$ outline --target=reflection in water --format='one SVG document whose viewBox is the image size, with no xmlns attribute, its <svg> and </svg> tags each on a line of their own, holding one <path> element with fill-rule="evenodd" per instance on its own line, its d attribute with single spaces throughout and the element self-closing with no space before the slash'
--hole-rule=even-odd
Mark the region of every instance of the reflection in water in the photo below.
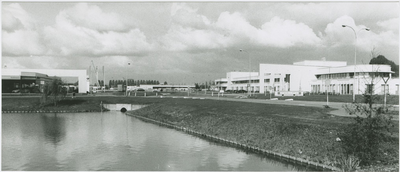
<svg viewBox="0 0 400 172">
<path fill-rule="evenodd" d="M 2 170 L 47 170 L 51 171 L 60 170 L 73 170 L 92 171 L 97 170 L 118 171 L 177 170 L 182 171 L 205 170 L 209 171 L 218 170 L 251 170 L 274 171 L 307 170 L 307 168 L 285 164 L 275 160 L 262 158 L 256 155 L 240 151 L 234 148 L 226 147 L 174 130 L 143 122 L 135 118 L 127 116 L 118 112 L 111 112 L 107 113 L 79 113 L 39 114 L 3 114 L 2 125 Z"/>
<path fill-rule="evenodd" d="M 46 139 L 47 139 L 55 145 L 62 140 L 65 135 L 65 118 L 63 117 L 57 116 L 57 113 L 52 113 L 54 114 L 42 114 L 41 116 L 41 120 L 43 129 Z"/>
</svg>

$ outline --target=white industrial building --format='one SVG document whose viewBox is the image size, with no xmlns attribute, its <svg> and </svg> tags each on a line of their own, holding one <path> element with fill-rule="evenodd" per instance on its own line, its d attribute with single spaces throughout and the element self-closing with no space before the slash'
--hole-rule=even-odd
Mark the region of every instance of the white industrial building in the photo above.
<svg viewBox="0 0 400 172">
<path fill-rule="evenodd" d="M 353 84 L 355 87 L 355 94 L 362 94 L 369 89 L 374 94 L 384 94 L 384 89 L 385 83 L 383 79 L 388 79 L 386 86 L 386 93 L 391 94 L 399 94 L 399 78 L 391 78 L 392 71 L 390 65 L 353 65 L 347 66 L 347 62 L 341 61 L 327 61 L 323 60 L 319 61 L 305 60 L 306 61 L 296 62 L 291 65 L 281 64 L 259 64 L 259 72 L 228 72 L 225 78 L 215 80 L 217 86 L 222 89 L 227 90 L 250 90 L 256 93 L 274 92 L 275 95 L 294 96 L 302 95 L 306 92 L 313 93 L 322 93 L 327 91 L 331 94 L 353 94 Z"/>
<path fill-rule="evenodd" d="M 52 69 L 8 69 L 4 68 L 1 70 L 2 80 L 2 93 L 11 92 L 8 90 L 22 89 L 26 86 L 33 85 L 40 88 L 46 83 L 44 82 L 52 79 L 49 77 L 73 77 L 77 78 L 78 82 L 78 89 L 79 93 L 86 93 L 89 89 L 89 83 L 87 74 L 87 70 L 74 70 Z"/>
</svg>

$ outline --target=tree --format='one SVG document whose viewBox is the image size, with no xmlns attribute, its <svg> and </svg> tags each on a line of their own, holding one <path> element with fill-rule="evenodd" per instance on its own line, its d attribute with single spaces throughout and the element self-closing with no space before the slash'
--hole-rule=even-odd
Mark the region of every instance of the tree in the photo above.
<svg viewBox="0 0 400 172">
<path fill-rule="evenodd" d="M 369 64 L 383 64 L 390 65 L 391 67 L 391 71 L 396 72 L 391 76 L 395 77 L 399 77 L 399 65 L 396 65 L 393 61 L 389 60 L 384 56 L 382 55 L 378 55 L 377 57 L 373 57 L 370 61 Z"/>
<path fill-rule="evenodd" d="M 58 79 L 56 78 L 49 82 L 46 82 L 44 86 L 41 101 L 42 105 L 46 104 L 49 97 L 52 97 L 52 101 L 54 104 L 54 106 L 57 106 L 57 103 L 60 99 L 65 97 L 67 93 L 67 88 L 63 87 L 62 88 L 63 83 L 61 79 Z"/>
<path fill-rule="evenodd" d="M 168 84 L 167 81 L 164 81 L 164 85 L 167 85 Z"/>
<path fill-rule="evenodd" d="M 200 89 L 200 87 L 198 83 L 195 83 L 195 89 Z"/>
<path fill-rule="evenodd" d="M 396 154 L 396 151 L 384 146 L 388 143 L 394 141 L 390 131 L 394 126 L 392 119 L 393 114 L 382 105 L 376 104 L 380 102 L 379 96 L 373 94 L 374 90 L 373 86 L 378 78 L 379 77 L 378 72 L 369 74 L 371 78 L 367 79 L 365 77 L 365 84 L 369 85 L 363 94 L 364 102 L 358 103 L 347 104 L 343 106 L 350 115 L 357 115 L 353 122 L 343 129 L 338 135 L 341 140 L 342 147 L 348 157 L 355 157 L 359 160 L 361 165 L 370 165 L 375 163 L 378 161 L 385 161 L 389 163 L 388 157 L 398 157 L 398 149 L 397 151 L 397 155 L 392 155 L 386 156 L 389 154 Z"/>
</svg>

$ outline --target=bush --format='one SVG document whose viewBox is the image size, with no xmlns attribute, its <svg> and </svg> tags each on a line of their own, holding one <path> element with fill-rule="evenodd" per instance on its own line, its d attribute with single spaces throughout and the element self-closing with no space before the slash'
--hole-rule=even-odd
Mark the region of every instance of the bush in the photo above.
<svg viewBox="0 0 400 172">
<path fill-rule="evenodd" d="M 375 106 L 373 105 L 376 100 L 373 95 L 365 95 L 364 98 L 365 103 L 354 103 L 345 105 L 345 109 L 352 115 L 357 115 L 353 123 L 350 124 L 341 131 L 338 136 L 341 139 L 342 147 L 348 156 L 353 155 L 360 160 L 360 165 L 369 165 L 374 164 L 378 162 L 382 162 L 387 163 L 384 156 L 387 155 L 387 151 L 384 147 L 385 143 L 391 142 L 392 138 L 389 133 L 390 133 L 390 129 L 394 127 L 394 123 L 392 121 L 392 116 L 384 110 L 386 108 L 379 106 Z"/>
<path fill-rule="evenodd" d="M 356 157 L 352 155 L 349 156 L 340 158 L 337 160 L 338 164 L 338 168 L 339 166 L 343 172 L 355 171 L 356 170 L 359 168 L 360 160 Z"/>
</svg>

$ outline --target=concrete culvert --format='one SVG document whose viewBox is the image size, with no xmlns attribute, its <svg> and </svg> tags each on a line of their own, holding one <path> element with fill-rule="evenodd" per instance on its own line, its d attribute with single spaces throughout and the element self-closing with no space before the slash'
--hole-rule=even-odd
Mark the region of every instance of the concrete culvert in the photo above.
<svg viewBox="0 0 400 172">
<path fill-rule="evenodd" d="M 126 112 L 127 110 L 127 109 L 123 107 L 123 109 L 122 107 L 120 111 L 122 112 Z"/>
</svg>

